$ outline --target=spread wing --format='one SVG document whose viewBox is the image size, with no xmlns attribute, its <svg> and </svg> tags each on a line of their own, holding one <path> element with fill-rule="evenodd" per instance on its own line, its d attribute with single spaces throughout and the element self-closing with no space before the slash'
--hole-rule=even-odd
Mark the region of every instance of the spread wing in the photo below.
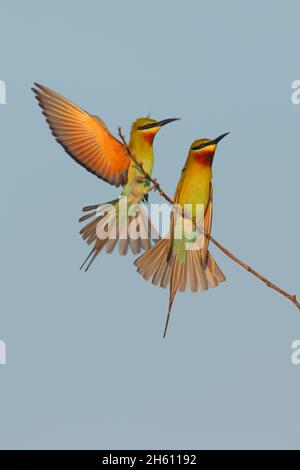
<svg viewBox="0 0 300 470">
<path fill-rule="evenodd" d="M 130 163 L 130 158 L 127 153 L 125 146 L 120 142 L 109 132 L 104 123 L 99 117 L 91 115 L 61 95 L 54 91 L 41 85 L 35 83 L 36 88 L 32 88 L 45 116 L 50 128 L 58 143 L 60 143 L 68 154 L 77 162 L 100 178 L 115 186 L 124 185 L 127 180 L 128 167 Z"/>
</svg>

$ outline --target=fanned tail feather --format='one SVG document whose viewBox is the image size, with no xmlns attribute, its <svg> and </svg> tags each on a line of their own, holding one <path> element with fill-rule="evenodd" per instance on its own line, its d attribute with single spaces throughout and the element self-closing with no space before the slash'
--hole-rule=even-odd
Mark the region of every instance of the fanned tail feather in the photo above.
<svg viewBox="0 0 300 470">
<path fill-rule="evenodd" d="M 153 285 L 159 285 L 163 288 L 170 287 L 169 304 L 167 317 L 163 336 L 166 336 L 168 326 L 172 307 L 177 291 L 182 292 L 189 289 L 192 292 L 208 290 L 209 287 L 213 288 L 218 286 L 219 283 L 225 281 L 225 276 L 208 251 L 206 266 L 204 266 L 201 260 L 201 250 L 190 250 L 186 251 L 184 260 L 180 261 L 177 256 L 176 252 L 173 250 L 170 257 L 169 243 L 169 239 L 165 238 L 160 240 L 134 262 L 138 272 L 147 280 L 152 279 Z"/>
<path fill-rule="evenodd" d="M 93 248 L 83 263 L 80 268 L 81 270 L 85 265 L 85 271 L 87 271 L 98 255 L 105 246 L 105 253 L 111 253 L 117 244 L 119 245 L 119 255 L 126 255 L 129 247 L 133 254 L 138 254 L 143 250 L 148 250 L 152 244 L 152 239 L 155 240 L 159 239 L 159 235 L 152 223 L 146 212 L 141 205 L 134 216 L 129 215 L 126 223 L 118 224 L 116 219 L 118 209 L 119 199 L 103 204 L 87 206 L 83 208 L 83 212 L 90 212 L 79 219 L 82 222 L 92 218 L 80 231 L 81 236 L 89 245 L 94 243 Z M 108 222 L 107 213 L 113 204 L 115 210 Z M 132 229 L 135 234 L 135 236 L 132 235 Z M 101 238 L 98 237 L 101 233 Z"/>
</svg>

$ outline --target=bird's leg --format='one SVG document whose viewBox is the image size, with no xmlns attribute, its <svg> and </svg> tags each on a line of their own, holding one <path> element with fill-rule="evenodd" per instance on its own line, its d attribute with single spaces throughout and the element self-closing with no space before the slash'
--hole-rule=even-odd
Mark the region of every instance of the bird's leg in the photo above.
<svg viewBox="0 0 300 470">
<path fill-rule="evenodd" d="M 148 192 L 152 192 L 150 191 L 155 190 L 159 189 L 157 187 L 157 181 L 154 177 L 152 181 L 153 183 L 153 185 L 149 188 Z"/>
</svg>

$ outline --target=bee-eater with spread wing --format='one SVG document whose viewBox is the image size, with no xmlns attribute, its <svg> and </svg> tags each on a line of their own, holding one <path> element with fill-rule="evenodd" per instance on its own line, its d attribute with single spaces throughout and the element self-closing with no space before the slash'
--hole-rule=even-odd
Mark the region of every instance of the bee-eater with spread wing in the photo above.
<svg viewBox="0 0 300 470">
<path fill-rule="evenodd" d="M 150 221 L 141 206 L 134 214 L 130 213 L 130 208 L 147 198 L 150 187 L 149 181 L 145 180 L 141 171 L 129 156 L 125 146 L 111 134 L 102 120 L 97 116 L 91 115 L 58 93 L 46 87 L 35 83 L 36 88 L 32 88 L 45 116 L 51 130 L 57 141 L 74 160 L 103 180 L 115 186 L 124 186 L 121 196 L 127 196 L 127 205 L 126 222 L 122 217 L 123 230 L 119 218 L 119 199 L 103 204 L 99 204 L 82 208 L 87 214 L 80 219 L 81 222 L 89 218 L 94 217 L 80 232 L 83 238 L 88 244 L 95 243 L 92 250 L 82 266 L 90 259 L 87 270 L 101 250 L 106 244 L 106 252 L 110 254 L 119 239 L 119 251 L 122 255 L 126 254 L 129 244 L 134 254 L 139 253 L 141 248 L 147 250 L 151 245 L 151 234 L 155 233 Z M 139 118 L 132 124 L 129 145 L 132 155 L 140 162 L 147 173 L 151 174 L 154 160 L 153 145 L 154 137 L 162 126 L 178 119 L 177 118 L 158 121 L 148 118 Z M 107 218 L 104 211 L 107 206 L 114 207 L 114 221 L 110 220 L 110 226 L 114 232 L 114 237 L 107 228 Z M 135 219 L 137 230 L 140 234 L 139 238 L 131 237 L 128 228 Z M 103 233 L 100 238 L 98 233 Z"/>
<path fill-rule="evenodd" d="M 224 281 L 225 277 L 208 250 L 209 241 L 202 233 L 211 233 L 213 201 L 212 176 L 212 164 L 218 142 L 229 133 L 225 133 L 214 139 L 201 139 L 194 141 L 190 148 L 189 153 L 174 195 L 174 201 L 179 211 L 173 210 L 171 214 L 170 235 L 160 240 L 134 262 L 138 271 L 146 280 L 152 279 L 153 284 L 166 288 L 170 285 L 169 308 L 164 333 L 164 338 L 166 334 L 172 306 L 177 290 L 181 292 L 189 288 L 193 292 L 206 290 L 210 287 L 217 287 L 218 283 Z M 195 228 L 196 224 L 197 207 L 202 207 L 201 233 L 202 231 L 201 244 L 195 245 L 197 236 Z M 181 227 L 183 222 L 184 230 L 177 232 L 182 236 L 176 236 L 176 231 Z M 186 215 L 185 206 L 189 210 L 187 218 L 182 218 L 182 212 Z"/>
</svg>

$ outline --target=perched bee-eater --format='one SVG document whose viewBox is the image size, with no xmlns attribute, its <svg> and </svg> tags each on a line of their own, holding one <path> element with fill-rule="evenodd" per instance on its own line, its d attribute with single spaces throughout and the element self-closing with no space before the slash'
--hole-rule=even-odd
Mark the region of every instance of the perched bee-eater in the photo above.
<svg viewBox="0 0 300 470">
<path fill-rule="evenodd" d="M 124 186 L 121 196 L 127 196 L 127 209 L 125 220 L 119 216 L 119 199 L 103 204 L 99 204 L 84 207 L 83 211 L 89 213 L 79 219 L 82 221 L 94 217 L 80 232 L 83 238 L 88 244 L 95 243 L 92 250 L 82 266 L 90 259 L 86 271 L 104 246 L 109 254 L 119 240 L 119 251 L 121 255 L 125 255 L 129 244 L 134 254 L 139 253 L 141 248 L 148 249 L 151 245 L 151 234 L 156 232 L 141 206 L 137 211 L 131 213 L 129 209 L 147 198 L 150 187 L 149 181 L 144 179 L 141 171 L 129 156 L 125 146 L 111 134 L 102 120 L 97 116 L 91 115 L 55 91 L 35 83 L 36 88 L 32 88 L 45 116 L 51 130 L 57 141 L 74 160 L 101 179 L 115 186 Z M 148 118 L 139 118 L 132 124 L 129 145 L 132 155 L 140 162 L 147 173 L 151 174 L 154 160 L 153 145 L 154 137 L 163 126 L 178 119 L 172 118 L 159 121 Z M 108 220 L 104 209 L 109 207 L 113 207 L 115 215 L 110 222 L 114 235 L 107 228 Z M 139 238 L 131 237 L 128 227 L 136 219 L 137 230 L 140 234 Z"/>
<path fill-rule="evenodd" d="M 204 234 L 211 232 L 213 203 L 212 174 L 212 164 L 218 142 L 229 133 L 225 133 L 214 139 L 201 139 L 194 141 L 190 148 L 189 153 L 174 195 L 174 202 L 179 210 L 173 210 L 171 214 L 170 234 L 156 243 L 134 262 L 139 273 L 147 280 L 152 279 L 153 284 L 166 288 L 170 285 L 169 305 L 167 318 L 164 333 L 164 338 L 166 334 L 172 306 L 177 290 L 184 291 L 189 288 L 193 292 L 200 290 L 206 290 L 210 287 L 217 287 L 218 283 L 224 281 L 225 277 L 208 250 L 209 241 Z M 202 243 L 197 245 L 199 236 L 196 229 L 196 216 L 198 207 L 202 208 L 201 230 L 202 234 Z M 178 231 L 179 237 L 175 232 L 183 225 L 184 230 Z"/>
</svg>

